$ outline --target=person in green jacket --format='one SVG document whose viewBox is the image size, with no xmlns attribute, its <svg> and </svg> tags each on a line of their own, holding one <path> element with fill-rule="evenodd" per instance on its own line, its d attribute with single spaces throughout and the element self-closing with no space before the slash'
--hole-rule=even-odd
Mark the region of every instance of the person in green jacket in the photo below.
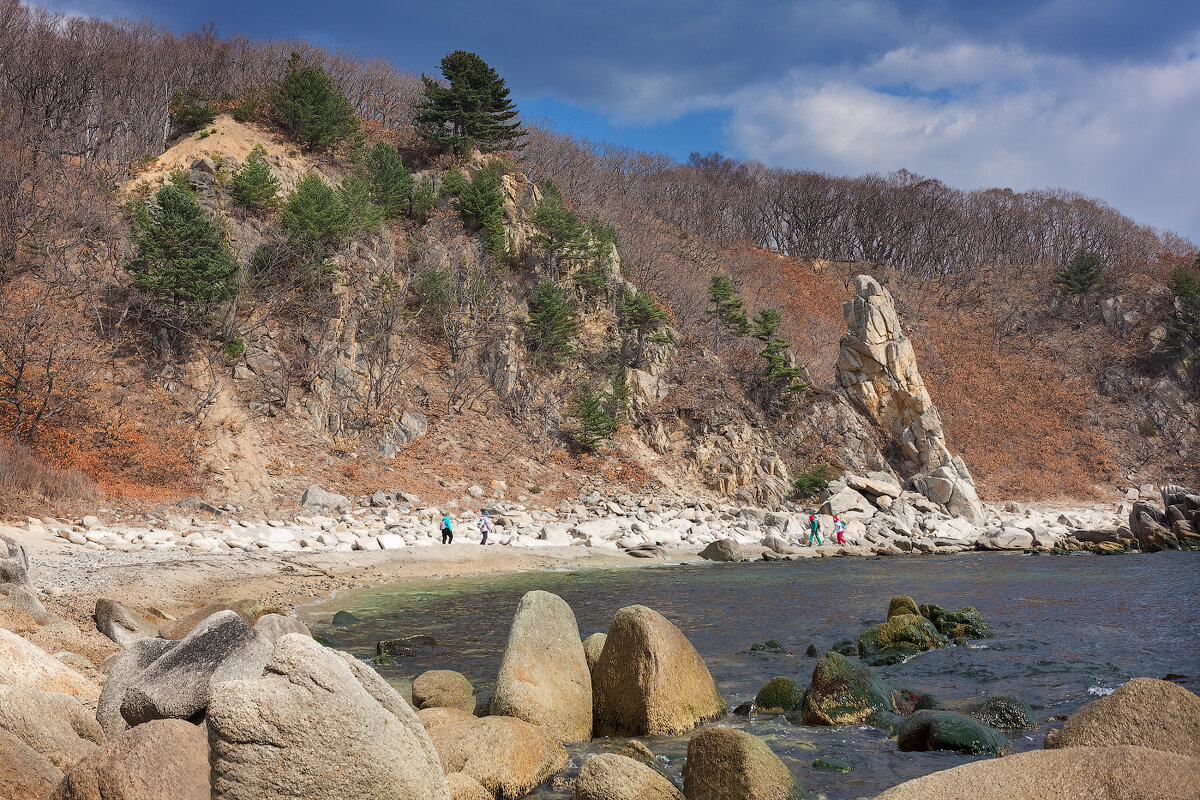
<svg viewBox="0 0 1200 800">
<path fill-rule="evenodd" d="M 812 546 L 814 538 L 818 547 L 823 543 L 820 535 L 820 525 L 815 515 L 810 515 L 810 537 L 808 542 L 808 546 Z"/>
</svg>

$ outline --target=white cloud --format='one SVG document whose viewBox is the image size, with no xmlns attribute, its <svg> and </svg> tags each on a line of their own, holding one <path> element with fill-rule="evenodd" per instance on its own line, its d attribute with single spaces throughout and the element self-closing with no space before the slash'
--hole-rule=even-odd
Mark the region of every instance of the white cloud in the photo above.
<svg viewBox="0 0 1200 800">
<path fill-rule="evenodd" d="M 906 168 L 965 188 L 999 185 L 1020 189 L 1059 185 L 1100 197 L 1141 222 L 1179 231 L 1200 242 L 1200 147 L 1200 58 L 1194 56 L 1200 40 L 1159 64 L 1090 66 L 1072 59 L 1032 55 L 1018 48 L 957 44 L 931 50 L 909 47 L 893 50 L 867 66 L 847 72 L 792 73 L 779 83 L 742 89 L 729 99 L 733 114 L 727 132 L 731 146 L 741 154 L 773 164 L 850 174 Z"/>
</svg>

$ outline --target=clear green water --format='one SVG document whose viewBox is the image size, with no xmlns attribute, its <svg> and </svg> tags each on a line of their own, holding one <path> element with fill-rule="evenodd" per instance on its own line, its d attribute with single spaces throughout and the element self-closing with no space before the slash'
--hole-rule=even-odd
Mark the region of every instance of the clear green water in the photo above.
<svg viewBox="0 0 1200 800">
<path fill-rule="evenodd" d="M 856 638 L 863 628 L 884 620 L 890 597 L 901 594 L 955 608 L 970 604 L 980 609 L 997 635 L 974 646 L 939 650 L 879 671 L 894 683 L 949 699 L 999 693 L 1014 693 L 1029 702 L 1043 724 L 1012 742 L 1015 751 L 1040 748 L 1051 717 L 1067 714 L 1133 677 L 1183 674 L 1187 688 L 1200 692 L 1200 553 L 1177 553 L 1131 556 L 1026 556 L 982 553 L 935 557 L 878 559 L 846 558 L 774 563 L 730 564 L 527 573 L 478 579 L 410 582 L 346 594 L 303 612 L 311 628 L 361 658 L 372 658 L 377 640 L 421 633 L 437 638 L 437 651 L 377 670 L 398 685 L 430 668 L 458 669 L 488 696 L 502 656 L 512 615 L 523 592 L 538 588 L 559 594 L 571 604 L 583 635 L 605 630 L 618 607 L 638 603 L 655 608 L 680 627 L 704 658 L 731 707 L 751 700 L 767 679 L 784 674 L 807 686 L 816 660 L 802 655 L 811 642 L 823 652 L 840 638 Z M 763 736 L 808 789 L 829 798 L 869 797 L 899 782 L 972 760 L 951 753 L 902 753 L 884 732 L 862 727 L 822 728 L 803 726 L 797 716 L 730 717 L 721 721 Z M 677 776 L 681 771 L 687 736 L 643 739 Z M 597 741 L 573 748 L 565 775 L 573 774 L 586 754 L 614 748 L 620 741 Z M 783 643 L 795 656 L 751 656 L 750 645 L 771 638 Z M 830 773 L 810 766 L 820 756 L 852 766 L 850 774 Z M 362 621 L 336 629 L 330 619 L 336 610 L 349 610 Z M 569 792 L 545 786 L 533 798 L 566 798 Z"/>
</svg>

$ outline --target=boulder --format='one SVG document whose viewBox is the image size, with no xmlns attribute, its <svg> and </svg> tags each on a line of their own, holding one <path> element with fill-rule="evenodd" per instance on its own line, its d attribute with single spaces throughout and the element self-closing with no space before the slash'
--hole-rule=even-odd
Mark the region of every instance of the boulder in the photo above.
<svg viewBox="0 0 1200 800">
<path fill-rule="evenodd" d="M 789 713 L 795 710 L 800 704 L 803 698 L 803 689 L 797 685 L 795 681 L 786 677 L 773 677 L 757 694 L 754 701 L 755 708 L 762 713 Z"/>
<path fill-rule="evenodd" d="M 890 600 L 887 616 L 888 621 L 895 616 L 906 614 L 916 615 L 920 614 L 918 607 L 913 598 L 906 596 L 895 596 Z"/>
<path fill-rule="evenodd" d="M 689 730 L 700 722 L 725 712 L 726 705 L 702 659 L 679 629 L 659 613 L 645 606 L 635 605 L 620 609 L 615 616 L 602 652 L 592 673 L 595 734 L 600 735 L 631 736 L 676 734 Z"/>
<path fill-rule="evenodd" d="M 883 497 L 898 498 L 902 491 L 900 485 L 889 480 L 870 477 L 864 477 L 852 474 L 847 474 L 842 479 L 849 488 L 877 497 Z"/>
<path fill-rule="evenodd" d="M 1032 710 L 1024 701 L 1014 695 L 994 695 L 951 705 L 954 709 L 993 728 L 1008 732 L 1030 731 L 1038 726 Z"/>
<path fill-rule="evenodd" d="M 907 781 L 877 796 L 876 800 L 1039 800 L 1075 800 L 1079 798 L 1119 798 L 1125 800 L 1199 800 L 1200 792 L 1195 776 L 1200 774 L 1200 759 L 1133 746 L 1085 747 L 1023 752 L 996 759 L 981 760 Z"/>
<path fill-rule="evenodd" d="M 949 640 L 939 632 L 933 623 L 921 616 L 910 614 L 891 615 L 886 622 L 870 627 L 859 636 L 859 656 L 871 666 L 881 666 L 899 663 L 917 654 L 949 645 Z"/>
<path fill-rule="evenodd" d="M 585 657 L 590 672 L 594 671 L 594 667 L 602 652 L 608 635 L 602 632 L 598 632 L 592 634 L 583 641 Z"/>
<path fill-rule="evenodd" d="M 1134 678 L 1108 695 L 1085 705 L 1069 717 L 1060 729 L 1048 731 L 1045 741 L 1045 748 L 1059 748 L 1092 746 L 1135 745 L 1200 758 L 1200 697 L 1175 683 L 1149 678 Z"/>
<path fill-rule="evenodd" d="M 46 624 L 58 619 L 44 607 L 32 586 L 27 584 L 9 583 L 0 583 L 0 610 L 9 611 L 18 611 L 26 613 L 39 624 Z"/>
<path fill-rule="evenodd" d="M 810 686 L 802 702 L 802 719 L 805 724 L 830 726 L 867 723 L 877 713 L 892 713 L 896 711 L 891 689 L 864 664 L 853 662 L 837 652 L 829 652 L 821 659 L 814 669 Z"/>
<path fill-rule="evenodd" d="M 128 728 L 129 724 L 121 714 L 121 708 L 126 692 L 140 673 L 178 643 L 159 638 L 148 638 L 135 641 L 118 654 L 108 674 L 99 698 L 96 717 L 106 737 L 110 740 Z"/>
<path fill-rule="evenodd" d="M 72 696 L 54 692 L 45 692 L 26 688 L 0 687 L 0 728 L 19 739 L 47 760 L 58 770 L 66 772 L 77 762 L 106 741 L 104 735 L 93 714 Z"/>
<path fill-rule="evenodd" d="M 459 709 L 467 713 L 473 713 L 476 706 L 473 686 L 461 673 L 450 670 L 429 670 L 414 678 L 412 685 L 413 705 L 418 709 L 442 707 Z"/>
<path fill-rule="evenodd" d="M 334 510 L 348 511 L 352 506 L 350 499 L 342 495 L 327 491 L 319 487 L 310 487 L 302 495 L 300 499 L 300 505 L 306 509 L 319 511 Z"/>
<path fill-rule="evenodd" d="M 76 697 L 94 699 L 99 697 L 101 689 L 83 676 L 29 641 L 6 629 L 0 628 L 0 686 L 10 686 L 69 694 Z"/>
<path fill-rule="evenodd" d="M 653 769 L 631 758 L 612 753 L 604 753 L 585 761 L 575 782 L 572 800 L 685 800 L 683 795 L 669 780 Z"/>
<path fill-rule="evenodd" d="M 178 641 L 183 639 L 195 629 L 198 625 L 217 613 L 228 611 L 232 611 L 242 618 L 248 626 L 254 623 L 254 617 L 248 611 L 248 603 L 239 602 L 237 603 L 214 603 L 208 604 L 190 613 L 184 617 L 161 626 L 158 634 L 161 638 Z"/>
<path fill-rule="evenodd" d="M 685 795 L 690 800 L 792 800 L 806 796 L 788 768 L 760 738 L 741 730 L 722 726 L 710 726 L 696 733 L 689 741 L 683 773 Z"/>
<path fill-rule="evenodd" d="M 102 598 L 97 600 L 93 616 L 98 631 L 123 647 L 139 639 L 157 636 L 157 626 L 115 600 Z"/>
<path fill-rule="evenodd" d="M 285 635 L 294 633 L 311 637 L 311 632 L 305 624 L 296 618 L 275 613 L 268 613 L 258 618 L 253 625 L 254 630 L 263 635 L 273 644 Z"/>
<path fill-rule="evenodd" d="M 402 658 L 409 658 L 422 653 L 427 654 L 435 652 L 440 649 L 437 639 L 431 635 L 423 634 L 415 634 L 377 642 L 377 655 Z"/>
<path fill-rule="evenodd" d="M 566 602 L 556 595 L 539 590 L 529 592 L 521 599 L 514 617 L 491 703 L 491 714 L 510 716 L 547 728 L 560 742 L 588 741 L 592 736 L 592 692 L 591 677 L 574 613 Z"/>
<path fill-rule="evenodd" d="M 495 716 L 477 718 L 455 709 L 434 708 L 420 711 L 419 718 L 428 731 L 446 772 L 463 772 L 476 780 L 496 798 L 516 798 L 522 796 L 560 770 L 567 762 L 567 751 L 547 730 L 513 717 Z"/>
<path fill-rule="evenodd" d="M 1026 550 L 1032 548 L 1035 543 L 1033 534 L 1025 529 L 1011 527 L 1007 527 L 987 536 L 983 536 L 976 540 L 976 545 L 979 549 L 992 550 Z"/>
<path fill-rule="evenodd" d="M 0 728 L 0 800 L 30 800 L 47 797 L 62 779 L 63 773 L 52 765 L 48 760 L 20 739 Z"/>
<path fill-rule="evenodd" d="M 327 649 L 309 637 L 291 633 L 280 638 L 261 678 L 225 681 L 215 685 L 207 716 L 213 800 L 272 800 L 286 798 L 365 800 L 384 797 L 400 800 L 449 800 L 449 789 L 431 740 L 406 701 L 370 668 L 346 654 Z"/>
<path fill-rule="evenodd" d="M 867 514 L 873 514 L 875 509 L 871 502 L 860 493 L 850 488 L 845 488 L 831 496 L 819 507 L 818 514 L 825 515 L 844 515 L 848 513 Z"/>
<path fill-rule="evenodd" d="M 950 612 L 935 604 L 921 604 L 920 609 L 921 615 L 930 621 L 939 633 L 951 639 L 973 639 L 986 638 L 991 635 L 988 626 L 977 609 L 967 606 L 957 612 Z"/>
<path fill-rule="evenodd" d="M 736 540 L 729 538 L 724 538 L 711 543 L 701 550 L 698 555 L 707 560 L 722 562 L 740 562 L 746 560 L 742 553 Z"/>
<path fill-rule="evenodd" d="M 1008 740 L 996 731 L 970 717 L 949 711 L 917 710 L 901 722 L 895 734 L 901 751 L 924 751 L 947 750 L 966 755 L 998 755 L 1008 746 Z"/>
<path fill-rule="evenodd" d="M 451 800 L 494 800 L 493 796 L 477 781 L 465 773 L 455 772 L 447 775 L 446 777 L 450 793 Z"/>
<path fill-rule="evenodd" d="M 209 773 L 208 750 L 203 729 L 182 720 L 157 720 L 124 732 L 104 747 L 96 750 L 77 764 L 50 796 L 51 800 L 209 800 Z"/>
<path fill-rule="evenodd" d="M 772 534 L 765 537 L 761 540 L 760 544 L 774 552 L 783 555 L 792 555 L 800 552 L 790 544 L 782 537 L 776 534 Z"/>
<path fill-rule="evenodd" d="M 251 628 L 234 611 L 222 611 L 205 620 L 183 639 L 134 677 L 122 700 L 121 714 L 133 726 L 155 719 L 191 719 L 208 707 L 214 684 L 225 681 L 259 677 L 272 653 L 272 643 L 267 637 Z"/>
<path fill-rule="evenodd" d="M 28 577 L 29 561 L 27 552 L 22 542 L 14 537 L 7 534 L 0 533 L 0 584 L 31 585 Z"/>
</svg>

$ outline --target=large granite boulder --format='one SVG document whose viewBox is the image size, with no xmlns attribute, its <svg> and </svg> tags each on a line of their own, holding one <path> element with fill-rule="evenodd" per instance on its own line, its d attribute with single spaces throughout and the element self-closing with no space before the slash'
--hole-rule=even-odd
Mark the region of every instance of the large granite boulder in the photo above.
<svg viewBox="0 0 1200 800">
<path fill-rule="evenodd" d="M 272 643 L 266 636 L 249 627 L 237 613 L 226 610 L 210 616 L 134 678 L 122 699 L 121 714 L 133 726 L 155 719 L 191 719 L 207 708 L 213 687 L 220 682 L 260 676 L 273 651 Z"/>
<path fill-rule="evenodd" d="M 363 800 L 385 797 L 400 800 L 449 800 L 449 791 L 432 741 L 405 700 L 369 667 L 347 655 L 324 647 L 309 637 L 290 633 L 278 640 L 262 677 L 227 681 L 215 684 L 207 716 L 213 800 L 272 800 L 284 798 Z"/>
<path fill-rule="evenodd" d="M 560 770 L 567 762 L 567 751 L 548 730 L 513 717 L 495 716 L 477 718 L 456 709 L 432 708 L 418 712 L 420 720 L 426 727 L 446 772 L 463 772 L 476 780 L 496 798 L 515 798 L 523 796 Z"/>
<path fill-rule="evenodd" d="M 125 647 L 113 662 L 99 698 L 96 717 L 106 737 L 111 739 L 127 729 L 129 725 L 120 711 L 127 691 L 141 673 L 178 643 L 157 637 L 137 640 Z"/>
<path fill-rule="evenodd" d="M 29 641 L 6 629 L 0 628 L 0 686 L 13 686 L 68 694 L 80 698 L 94 699 L 99 697 L 100 688 L 83 676 Z"/>
<path fill-rule="evenodd" d="M 269 613 L 261 616 L 252 624 L 255 630 L 265 636 L 273 644 L 285 635 L 294 633 L 311 637 L 311 632 L 305 624 L 296 618 L 275 613 Z"/>
<path fill-rule="evenodd" d="M 629 736 L 678 734 L 687 731 L 700 722 L 721 715 L 727 707 L 702 659 L 679 629 L 659 613 L 645 606 L 635 605 L 620 609 L 615 616 L 602 653 L 593 670 L 594 730 L 597 735 Z"/>
<path fill-rule="evenodd" d="M 1060 729 L 1048 731 L 1045 741 L 1045 748 L 1059 748 L 1089 746 L 1133 745 L 1200 757 L 1200 697 L 1180 686 L 1166 681 L 1148 678 L 1135 678 L 1108 695 L 1087 704 L 1070 716 Z"/>
<path fill-rule="evenodd" d="M 451 800 L 494 800 L 493 796 L 477 781 L 465 773 L 457 772 L 446 775 L 447 782 L 450 792 Z"/>
<path fill-rule="evenodd" d="M 917 710 L 901 722 L 895 733 L 900 751 L 924 751 L 947 750 L 966 755 L 998 755 L 1008 746 L 1008 740 L 997 732 L 970 717 L 949 711 Z"/>
<path fill-rule="evenodd" d="M 179 619 L 160 626 L 159 634 L 163 639 L 182 640 L 200 624 L 214 615 L 226 611 L 232 611 L 242 618 L 247 625 L 254 624 L 254 618 L 249 609 L 250 604 L 245 602 L 234 603 L 213 603 L 207 604 Z"/>
<path fill-rule="evenodd" d="M 722 726 L 710 726 L 698 732 L 689 740 L 685 765 L 683 770 L 684 793 L 689 800 L 791 800 L 805 797 L 804 793 L 787 767 L 761 739 L 745 731 Z"/>
<path fill-rule="evenodd" d="M 28 574 L 29 564 L 28 555 L 23 543 L 11 535 L 0 533 L 0 584 L 30 585 Z"/>
<path fill-rule="evenodd" d="M 0 800 L 29 800 L 46 797 L 62 779 L 63 773 L 47 759 L 23 741 L 5 730 L 0 729 Z"/>
<path fill-rule="evenodd" d="M 724 538 L 711 543 L 701 550 L 698 555 L 707 560 L 722 562 L 740 562 L 746 560 L 737 541 L 730 538 Z"/>
<path fill-rule="evenodd" d="M 604 753 L 585 761 L 575 782 L 572 800 L 685 800 L 684 795 L 667 779 L 653 769 L 631 758 L 613 753 Z"/>
<path fill-rule="evenodd" d="M 814 667 L 810 686 L 804 697 L 801 709 L 804 724 L 829 726 L 867 723 L 878 713 L 892 714 L 896 712 L 892 691 L 867 665 L 852 661 L 837 652 L 829 652 Z"/>
<path fill-rule="evenodd" d="M 522 598 L 516 611 L 491 702 L 491 714 L 515 717 L 546 728 L 561 742 L 588 741 L 592 736 L 592 686 L 591 677 L 575 617 L 569 605 L 557 595 L 543 591 L 531 591 Z"/>
<path fill-rule="evenodd" d="M 842 393 L 877 426 L 888 433 L 905 461 L 905 474 L 912 474 L 910 481 L 915 489 L 956 516 L 961 516 L 976 524 L 982 524 L 985 515 L 966 464 L 949 452 L 939 414 L 929 395 L 919 371 L 911 341 L 904 335 L 891 294 L 869 275 L 859 275 L 855 281 L 855 297 L 845 303 L 843 309 L 848 331 L 842 338 L 836 373 L 837 384 Z"/>
<path fill-rule="evenodd" d="M 77 762 L 105 742 L 105 737 L 93 714 L 75 698 L 65 694 L 12 687 L 0 687 L 0 728 L 19 739 L 49 761 L 57 769 L 66 772 Z"/>
<path fill-rule="evenodd" d="M 1200 800 L 1200 784 L 1195 779 L 1200 773 L 1200 759 L 1134 746 L 1084 747 L 1023 752 L 996 759 L 981 760 L 907 781 L 877 796 L 876 800 L 1075 800 L 1081 798 L 1119 798 L 1123 800 Z"/>
<path fill-rule="evenodd" d="M 50 796 L 51 800 L 209 800 L 209 773 L 208 750 L 203 729 L 182 720 L 156 720 L 124 732 L 103 748 L 98 749 L 76 764 Z"/>
<path fill-rule="evenodd" d="M 157 627 L 153 623 L 115 600 L 102 598 L 97 600 L 93 616 L 98 631 L 123 647 L 139 639 L 157 636 Z"/>
<path fill-rule="evenodd" d="M 893 615 L 884 623 L 870 627 L 859 636 L 859 656 L 871 666 L 881 666 L 899 663 L 917 654 L 949 645 L 949 640 L 939 632 L 933 623 L 921 616 L 909 614 Z"/>
<path fill-rule="evenodd" d="M 594 668 L 596 663 L 599 659 L 607 639 L 607 634 L 602 632 L 592 634 L 583 640 L 583 644 L 585 656 L 590 673 Z"/>
<path fill-rule="evenodd" d="M 466 677 L 461 673 L 451 670 L 429 670 L 414 678 L 412 686 L 413 705 L 418 709 L 442 707 L 459 709 L 467 713 L 473 713 L 477 704 L 473 687 Z"/>
</svg>

